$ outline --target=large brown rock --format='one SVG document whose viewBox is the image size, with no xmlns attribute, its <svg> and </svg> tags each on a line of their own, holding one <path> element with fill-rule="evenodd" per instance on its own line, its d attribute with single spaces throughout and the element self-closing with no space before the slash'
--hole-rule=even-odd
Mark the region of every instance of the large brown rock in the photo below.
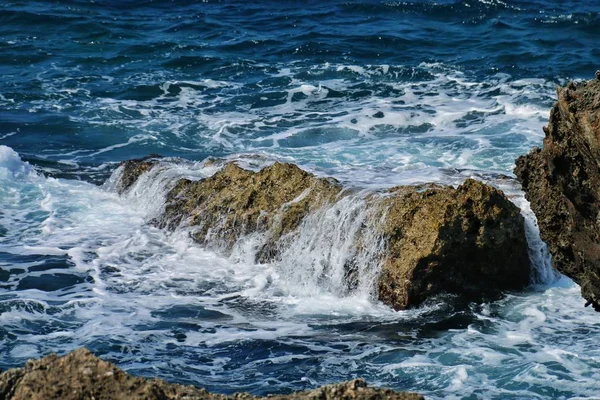
<svg viewBox="0 0 600 400">
<path fill-rule="evenodd" d="M 12 369 L 0 374 L 0 399 L 7 400 L 129 400 L 174 400 L 179 399 L 193 400 L 197 399 L 216 400 L 236 399 L 241 400 L 259 399 L 247 393 L 238 393 L 230 396 L 208 393 L 205 389 L 168 383 L 160 379 L 148 379 L 131 376 L 110 363 L 96 357 L 86 349 L 80 348 L 61 358 L 54 354 L 38 360 L 29 360 L 23 368 Z M 420 400 L 424 398 L 418 394 L 397 392 L 387 389 L 369 388 L 363 380 L 359 380 L 320 387 L 311 391 L 268 397 L 277 400 L 294 399 L 298 400 L 309 399 L 370 399 Z"/>
<path fill-rule="evenodd" d="M 481 182 L 469 179 L 458 188 L 435 185 L 396 187 L 384 192 L 376 192 L 364 198 L 373 223 L 363 224 L 357 233 L 354 246 L 360 254 L 360 248 L 369 245 L 362 239 L 375 236 L 384 241 L 386 252 L 362 252 L 381 264 L 382 271 L 374 288 L 380 300 L 398 310 L 419 305 L 429 297 L 442 293 L 451 293 L 477 299 L 507 290 L 521 289 L 529 283 L 531 269 L 524 229 L 524 222 L 518 208 L 496 189 Z M 158 226 L 171 229 L 181 226 L 190 228 L 192 237 L 201 244 L 226 254 L 242 239 L 250 235 L 260 234 L 255 262 L 267 262 L 277 260 L 283 250 L 295 240 L 295 234 L 306 217 L 349 196 L 357 196 L 356 192 L 344 190 L 335 179 L 320 178 L 291 164 L 276 163 L 257 172 L 243 169 L 230 162 L 209 178 L 198 180 L 180 179 L 168 194 L 163 214 L 154 221 Z M 343 266 L 347 284 L 351 291 L 365 257 L 349 257 Z"/>
<path fill-rule="evenodd" d="M 558 89 L 558 100 L 551 111 L 548 127 L 544 127 L 545 136 L 542 149 L 535 148 L 529 154 L 518 159 L 515 171 L 521 182 L 527 198 L 538 220 L 541 238 L 549 245 L 554 267 L 580 285 L 582 296 L 600 312 L 600 132 L 600 80 L 596 79 L 587 82 L 569 83 L 566 87 Z"/>
<path fill-rule="evenodd" d="M 388 251 L 383 260 L 382 273 L 378 285 L 379 299 L 397 309 L 401 309 L 420 304 L 429 297 L 444 292 L 458 294 L 473 299 L 480 299 L 484 296 L 495 295 L 503 291 L 521 289 L 530 282 L 530 263 L 527 244 L 524 234 L 524 222 L 518 208 L 497 189 L 478 181 L 470 179 L 457 188 L 429 185 L 422 187 L 398 187 L 391 190 L 392 195 L 383 201 L 387 212 L 382 232 L 388 244 Z"/>
</svg>

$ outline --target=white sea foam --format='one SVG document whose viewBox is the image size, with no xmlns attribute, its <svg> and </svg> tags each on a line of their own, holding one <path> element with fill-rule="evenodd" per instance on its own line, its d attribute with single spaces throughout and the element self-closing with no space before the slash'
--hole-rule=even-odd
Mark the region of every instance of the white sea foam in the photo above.
<svg viewBox="0 0 600 400">
<path fill-rule="evenodd" d="M 23 176 L 28 175 L 32 172 L 31 166 L 28 163 L 22 162 L 20 158 L 16 152 L 8 146 L 0 145 L 0 179 L 5 179 L 5 180 L 22 178 Z"/>
<path fill-rule="evenodd" d="M 127 78 L 123 85 L 158 87 L 161 93 L 148 99 L 97 98 L 84 91 L 74 94 L 60 92 L 66 86 L 79 85 L 73 78 L 42 78 L 44 88 L 52 97 L 31 109 L 49 109 L 53 105 L 75 107 L 80 111 L 73 117 L 77 122 L 117 129 L 123 134 L 111 137 L 111 143 L 99 149 L 78 149 L 61 155 L 63 159 L 83 160 L 127 147 L 160 146 L 169 141 L 172 150 L 189 153 L 193 151 L 239 153 L 264 151 L 276 157 L 286 157 L 347 181 L 367 183 L 375 176 L 382 180 L 423 168 L 465 168 L 510 173 L 515 157 L 541 142 L 543 134 L 540 128 L 553 101 L 555 83 L 537 79 L 513 79 L 508 74 L 496 74 L 481 82 L 467 73 L 443 64 L 422 63 L 416 67 L 393 65 L 315 65 L 307 71 L 305 67 L 279 66 L 254 83 L 263 88 L 259 95 L 243 81 L 173 80 L 160 72 L 139 74 Z M 281 79 L 275 85 L 271 79 Z"/>
<path fill-rule="evenodd" d="M 0 341 L 12 361 L 86 345 L 104 349 L 127 369 L 145 371 L 139 358 L 150 359 L 163 376 L 196 381 L 219 388 L 248 390 L 248 377 L 260 373 L 271 389 L 289 389 L 290 382 L 275 380 L 274 365 L 297 377 L 297 382 L 324 382 L 362 375 L 375 385 L 410 388 L 437 399 L 455 396 L 544 398 L 536 389 L 543 387 L 560 397 L 594 396 L 598 389 L 597 315 L 583 307 L 578 286 L 552 272 L 547 249 L 539 238 L 535 219 L 516 182 L 493 172 L 511 173 L 514 157 L 542 139 L 540 126 L 553 95 L 553 84 L 538 80 L 515 80 L 499 74 L 486 83 L 440 64 L 422 64 L 408 74 L 403 66 L 316 65 L 312 72 L 324 79 L 307 79 L 292 67 L 280 68 L 272 77 L 290 77 L 290 84 L 273 90 L 281 94 L 276 105 L 262 99 L 246 99 L 240 82 L 176 81 L 150 74 L 134 76 L 131 83 L 160 85 L 162 95 L 146 100 L 96 99 L 84 90 L 73 93 L 61 91 L 61 82 L 43 78 L 44 87 L 60 104 L 81 99 L 80 122 L 117 127 L 133 133 L 95 150 L 76 149 L 61 158 L 75 162 L 123 148 L 176 138 L 181 151 L 227 149 L 242 166 L 258 170 L 276 160 L 296 162 L 320 174 L 330 174 L 346 182 L 371 189 L 421 182 L 437 182 L 456 185 L 472 176 L 502 188 L 524 212 L 537 285 L 531 291 L 470 309 L 468 325 L 451 322 L 462 314 L 447 310 L 443 298 L 414 311 L 395 312 L 374 300 L 373 290 L 381 242 L 376 235 L 361 238 L 371 253 L 356 253 L 349 244 L 355 239 L 359 225 L 374 223 L 359 194 L 309 217 L 284 250 L 281 261 L 263 265 L 253 263 L 259 236 L 240 242 L 229 259 L 197 247 L 184 228 L 170 234 L 147 225 L 163 208 L 166 193 L 177 178 L 200 179 L 214 174 L 221 164 L 194 163 L 168 159 L 141 177 L 122 197 L 113 192 L 116 175 L 102 189 L 87 183 L 42 177 L 9 148 L 0 145 L 0 229 L 0 251 L 15 258 L 9 268 L 17 269 L 3 285 L 15 289 L 25 280 L 66 273 L 82 279 L 55 292 L 29 288 L 0 292 L 0 324 L 4 329 L 21 332 L 17 339 Z M 359 260 L 359 282 L 350 290 L 344 279 L 344 264 L 351 258 Z M 35 257 L 65 259 L 70 263 L 45 266 Z M 370 95 L 360 95 L 354 85 L 366 80 Z M 352 74 L 348 77 L 327 77 L 331 72 Z M 32 109 L 49 109 L 48 104 L 34 104 Z"/>
<path fill-rule="evenodd" d="M 348 263 L 352 263 L 356 268 L 355 289 L 350 290 L 366 299 L 374 298 L 374 287 L 379 271 L 380 258 L 384 248 L 383 240 L 374 232 L 377 223 L 367 206 L 363 193 L 343 198 L 330 207 L 324 208 L 306 218 L 298 229 L 298 233 L 286 238 L 291 243 L 283 250 L 279 264 L 280 275 L 288 292 L 303 297 L 309 297 L 324 293 L 343 297 L 348 291 Z M 357 240 L 361 241 L 363 250 L 356 249 Z"/>
</svg>

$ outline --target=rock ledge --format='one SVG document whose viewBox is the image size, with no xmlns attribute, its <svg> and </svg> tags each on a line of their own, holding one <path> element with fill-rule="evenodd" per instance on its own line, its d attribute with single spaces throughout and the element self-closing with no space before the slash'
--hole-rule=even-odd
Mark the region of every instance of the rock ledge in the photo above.
<svg viewBox="0 0 600 400">
<path fill-rule="evenodd" d="M 132 376 L 124 372 L 111 363 L 101 360 L 83 347 L 60 358 L 54 354 L 38 360 L 29 360 L 23 368 L 12 369 L 0 374 L 0 399 L 13 400 L 49 400 L 53 399 L 70 400 L 150 400 L 154 399 L 161 400 L 225 400 L 230 399 L 253 400 L 258 398 L 246 393 L 237 393 L 229 396 L 209 393 L 205 389 L 168 383 L 159 379 L 148 379 Z M 311 391 L 301 392 L 288 395 L 275 395 L 267 398 L 281 400 L 326 399 L 359 399 L 424 400 L 419 394 L 397 392 L 387 389 L 369 388 L 362 379 L 348 382 L 324 386 Z"/>
<path fill-rule="evenodd" d="M 553 265 L 557 270 L 571 278 L 581 286 L 582 295 L 596 310 L 600 311 L 600 130 L 600 79 L 576 83 L 572 82 L 565 87 L 557 90 L 558 100 L 551 111 L 548 126 L 544 128 L 545 136 L 542 149 L 537 148 L 517 160 L 515 170 L 538 221 L 541 237 L 548 245 L 552 256 Z"/>
</svg>

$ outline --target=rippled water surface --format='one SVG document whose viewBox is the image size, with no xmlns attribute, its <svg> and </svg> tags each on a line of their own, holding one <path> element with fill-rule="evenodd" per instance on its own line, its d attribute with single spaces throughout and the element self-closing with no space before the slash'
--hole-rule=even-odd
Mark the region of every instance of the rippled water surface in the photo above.
<svg viewBox="0 0 600 400">
<path fill-rule="evenodd" d="M 361 376 L 375 385 L 422 392 L 429 398 L 596 398 L 600 392 L 600 321 L 596 313 L 584 307 L 577 285 L 552 273 L 545 250 L 536 235 L 535 222 L 513 177 L 514 159 L 540 143 L 557 86 L 571 79 L 591 78 L 600 65 L 600 3 L 578 1 L 414 1 L 224 2 L 150 1 L 5 1 L 0 6 L 0 369 L 22 365 L 26 359 L 85 346 L 131 373 L 204 386 L 218 392 L 283 393 Z M 471 175 L 504 189 L 524 211 L 537 272 L 532 288 L 483 305 L 465 304 L 449 297 L 436 298 L 415 311 L 395 312 L 374 300 L 369 281 L 348 294 L 335 279 L 317 279 L 305 270 L 325 265 L 333 276 L 343 268 L 356 219 L 366 218 L 359 199 L 339 205 L 339 221 L 317 216 L 303 228 L 300 244 L 318 237 L 319 251 L 308 252 L 300 245 L 290 249 L 282 262 L 259 266 L 247 260 L 252 238 L 238 245 L 232 257 L 222 257 L 191 242 L 185 230 L 167 233 L 146 224 L 159 212 L 169 183 L 179 176 L 202 178 L 216 171 L 201 161 L 208 157 L 225 157 L 256 168 L 277 160 L 294 162 L 317 174 L 334 176 L 347 185 L 373 189 L 400 184 L 433 181 L 455 185 Z M 190 162 L 173 162 L 143 179 L 125 196 L 118 196 L 106 182 L 119 161 L 152 153 L 185 158 Z M 377 265 L 368 267 L 369 279 L 376 277 Z"/>
</svg>

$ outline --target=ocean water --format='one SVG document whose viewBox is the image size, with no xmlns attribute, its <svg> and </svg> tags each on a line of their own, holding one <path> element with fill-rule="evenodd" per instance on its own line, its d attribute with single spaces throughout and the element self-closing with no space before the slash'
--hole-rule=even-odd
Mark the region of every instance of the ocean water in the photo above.
<svg viewBox="0 0 600 400">
<path fill-rule="evenodd" d="M 374 385 L 421 392 L 430 399 L 600 398 L 600 316 L 586 307 L 576 284 L 552 271 L 550 258 L 538 235 L 535 220 L 513 176 L 514 159 L 540 143 L 557 87 L 571 79 L 591 78 L 600 65 L 600 3 L 579 1 L 324 1 L 290 2 L 105 0 L 37 1 L 4 0 L 0 4 L 0 369 L 21 366 L 26 359 L 85 346 L 131 373 L 202 386 L 217 392 L 285 393 L 361 376 Z M 370 238 L 360 286 L 344 291 L 342 265 L 349 256 L 357 224 L 370 223 L 360 194 L 309 219 L 280 262 L 266 265 L 251 263 L 254 237 L 244 238 L 228 258 L 192 242 L 184 228 L 169 234 L 146 224 L 160 212 L 165 193 L 177 177 L 201 178 L 215 173 L 217 166 L 202 162 L 208 157 L 221 157 L 255 169 L 278 160 L 293 162 L 317 174 L 336 177 L 346 185 L 365 189 L 362 193 L 399 184 L 430 182 L 457 184 L 471 176 L 502 188 L 523 211 L 535 271 L 530 288 L 484 304 L 471 304 L 443 295 L 414 310 L 396 312 L 374 300 L 372 285 L 380 267 L 373 260 L 381 245 L 376 237 Z M 169 157 L 165 163 L 143 176 L 127 194 L 118 197 L 113 188 L 118 162 L 152 153 Z"/>
</svg>

